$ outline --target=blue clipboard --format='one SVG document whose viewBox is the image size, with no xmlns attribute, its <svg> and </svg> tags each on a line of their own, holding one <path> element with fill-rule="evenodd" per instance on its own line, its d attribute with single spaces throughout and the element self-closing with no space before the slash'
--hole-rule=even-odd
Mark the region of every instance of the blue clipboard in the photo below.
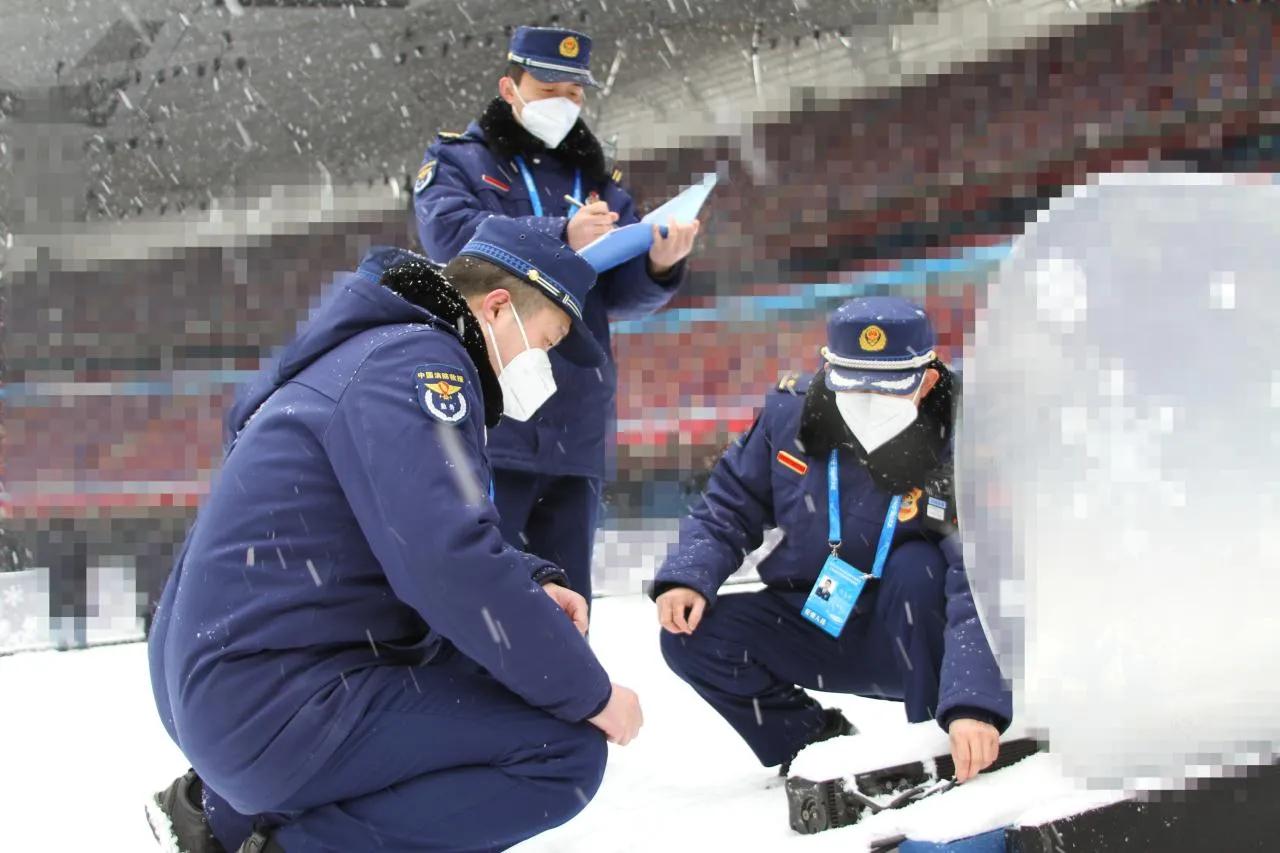
<svg viewBox="0 0 1280 853">
<path fill-rule="evenodd" d="M 652 225 L 657 224 L 662 235 L 666 236 L 666 225 L 673 217 L 679 224 L 686 224 L 696 218 L 718 180 L 714 173 L 706 173 L 700 180 L 645 216 L 640 222 L 614 229 L 581 249 L 578 253 L 599 273 L 610 269 L 648 252 L 653 242 Z"/>
</svg>

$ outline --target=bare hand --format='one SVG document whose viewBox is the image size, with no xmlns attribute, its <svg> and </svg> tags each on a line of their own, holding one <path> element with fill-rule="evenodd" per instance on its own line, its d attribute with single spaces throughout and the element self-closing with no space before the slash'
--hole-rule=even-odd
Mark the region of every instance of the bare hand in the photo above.
<svg viewBox="0 0 1280 853">
<path fill-rule="evenodd" d="M 957 781 L 963 783 L 976 776 L 996 760 L 999 750 L 999 732 L 995 727 L 987 723 L 967 718 L 957 718 L 952 721 L 948 729 L 951 745 L 951 753 L 955 764 Z"/>
<path fill-rule="evenodd" d="M 692 634 L 700 622 L 707 604 L 706 599 L 698 592 L 688 587 L 675 587 L 657 596 L 658 615 L 661 626 L 669 632 L 677 634 Z"/>
<path fill-rule="evenodd" d="M 701 223 L 696 219 L 687 224 L 679 224 L 672 218 L 668 220 L 667 237 L 662 237 L 658 224 L 653 224 L 653 243 L 649 251 L 649 259 L 653 274 L 664 275 L 681 260 L 690 254 Z"/>
<path fill-rule="evenodd" d="M 624 746 L 636 737 L 643 723 L 643 717 L 637 694 L 633 691 L 620 685 L 613 684 L 610 699 L 602 712 L 587 721 L 602 731 L 609 742 Z"/>
<path fill-rule="evenodd" d="M 573 622 L 578 631 L 585 636 L 589 627 L 588 605 L 583 596 L 554 582 L 546 584 L 542 588 L 548 595 Z"/>
<path fill-rule="evenodd" d="M 567 227 L 567 241 L 569 246 L 576 251 L 584 247 L 612 229 L 618 217 L 618 213 L 609 211 L 607 203 L 603 201 L 595 201 L 582 206 L 570 220 Z"/>
</svg>

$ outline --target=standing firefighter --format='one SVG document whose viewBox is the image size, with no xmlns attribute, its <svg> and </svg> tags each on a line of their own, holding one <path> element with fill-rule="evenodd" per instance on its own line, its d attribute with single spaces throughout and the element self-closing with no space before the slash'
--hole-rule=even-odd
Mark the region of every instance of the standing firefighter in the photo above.
<svg viewBox="0 0 1280 853">
<path fill-rule="evenodd" d="M 823 709 L 803 688 L 901 700 L 912 723 L 936 717 L 949 734 L 961 782 L 996 759 L 999 732 L 1011 722 L 1011 702 L 975 611 L 956 534 L 949 468 L 956 379 L 934 353 L 934 333 L 923 310 L 899 298 L 863 298 L 848 302 L 829 317 L 825 364 L 811 381 L 787 379 L 769 396 L 753 427 L 716 464 L 705 493 L 682 524 L 679 546 L 655 577 L 662 650 L 668 664 L 735 728 L 765 766 L 782 765 L 783 773 L 803 746 L 854 731 L 838 709 Z M 717 590 L 775 525 L 785 536 L 759 566 L 766 590 L 717 598 Z"/>
<path fill-rule="evenodd" d="M 583 34 L 563 29 L 520 27 L 510 41 L 506 74 L 499 79 L 498 95 L 463 133 L 441 133 L 429 147 L 416 182 L 414 202 L 421 245 L 432 258 L 445 263 L 463 247 L 480 221 L 497 213 L 560 239 L 577 251 L 612 229 L 639 221 L 630 196 L 618 182 L 622 174 L 608 169 L 600 143 L 579 117 L 586 87 L 598 86 L 589 71 L 591 40 Z M 582 367 L 552 351 L 552 370 L 542 395 L 553 395 L 535 414 L 526 407 L 514 410 L 490 436 L 489 452 L 495 473 L 495 496 L 505 537 L 514 545 L 545 558 L 564 569 L 574 590 L 591 599 L 591 549 L 615 416 L 616 370 L 611 358 L 609 320 L 643 317 L 665 306 L 680 286 L 699 223 L 669 224 L 666 238 L 655 227 L 651 251 L 602 274 L 584 302 L 584 322 L 607 357 L 600 367 Z"/>
<path fill-rule="evenodd" d="M 564 243 L 519 223 L 498 217 L 485 223 L 443 274 L 423 258 L 395 249 L 375 250 L 333 290 L 304 330 L 242 396 L 229 421 L 234 432 L 222 471 L 183 547 L 158 608 L 149 646 L 153 690 L 162 721 L 195 768 L 155 798 L 152 827 L 186 853 L 228 851 L 490 850 L 504 848 L 572 818 L 598 789 L 606 758 L 605 740 L 626 744 L 637 732 L 641 718 L 635 693 L 612 684 L 586 643 L 587 606 L 554 564 L 505 545 L 487 492 L 491 473 L 484 452 L 485 429 L 496 424 L 504 408 L 503 384 L 520 394 L 531 386 L 529 373 L 511 377 L 502 369 L 556 346 L 572 362 L 588 366 L 604 357 L 580 318 L 595 272 Z"/>
</svg>

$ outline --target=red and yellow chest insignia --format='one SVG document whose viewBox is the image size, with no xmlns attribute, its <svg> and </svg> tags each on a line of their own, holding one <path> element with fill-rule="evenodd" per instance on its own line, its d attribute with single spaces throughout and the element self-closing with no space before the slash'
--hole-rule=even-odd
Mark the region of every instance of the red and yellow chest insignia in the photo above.
<svg viewBox="0 0 1280 853">
<path fill-rule="evenodd" d="M 807 472 L 809 465 L 801 459 L 785 451 L 779 451 L 776 457 L 778 462 L 788 469 L 797 474 L 803 477 Z"/>
</svg>

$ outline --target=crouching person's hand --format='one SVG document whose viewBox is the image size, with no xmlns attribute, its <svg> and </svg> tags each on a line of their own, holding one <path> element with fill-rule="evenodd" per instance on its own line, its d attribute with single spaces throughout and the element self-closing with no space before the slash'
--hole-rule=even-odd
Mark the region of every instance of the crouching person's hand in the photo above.
<svg viewBox="0 0 1280 853">
<path fill-rule="evenodd" d="M 701 593 L 686 587 L 674 587 L 658 596 L 656 601 L 660 623 L 665 630 L 677 634 L 692 634 L 700 622 L 706 607 L 706 600 Z"/>
<path fill-rule="evenodd" d="M 586 635 L 589 629 L 588 614 L 588 604 L 583 596 L 556 583 L 552 582 L 543 585 L 542 588 L 571 620 L 580 634 Z"/>
<path fill-rule="evenodd" d="M 613 683 L 611 696 L 603 711 L 587 721 L 602 731 L 609 742 L 625 746 L 636 737 L 643 723 L 643 716 L 637 694 L 633 690 Z"/>
<path fill-rule="evenodd" d="M 995 761 L 999 752 L 999 731 L 988 723 L 962 717 L 952 720 L 948 728 L 957 781 L 963 783 L 976 776 Z"/>
</svg>

